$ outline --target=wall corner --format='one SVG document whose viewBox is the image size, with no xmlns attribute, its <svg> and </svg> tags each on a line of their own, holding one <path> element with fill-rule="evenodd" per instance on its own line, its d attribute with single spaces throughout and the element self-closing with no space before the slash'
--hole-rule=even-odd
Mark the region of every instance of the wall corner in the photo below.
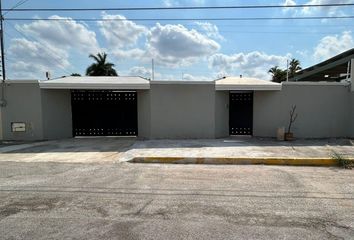
<svg viewBox="0 0 354 240">
<path fill-rule="evenodd" d="M 354 58 L 352 58 L 350 62 L 350 78 L 351 88 L 351 92 L 354 92 Z"/>
</svg>

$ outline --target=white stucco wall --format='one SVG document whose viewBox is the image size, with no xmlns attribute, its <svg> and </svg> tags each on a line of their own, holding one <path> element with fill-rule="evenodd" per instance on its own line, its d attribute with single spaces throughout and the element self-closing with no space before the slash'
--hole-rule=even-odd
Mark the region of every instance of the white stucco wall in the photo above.
<svg viewBox="0 0 354 240">
<path fill-rule="evenodd" d="M 296 105 L 297 109 L 298 117 L 292 129 L 296 137 L 305 138 L 347 137 L 351 135 L 350 124 L 350 116 L 351 118 L 350 108 L 354 105 L 351 105 L 350 92 L 349 86 L 339 83 L 317 83 L 313 84 L 309 83 L 284 83 L 282 91 L 274 92 L 255 92 L 254 97 L 254 136 L 276 136 L 276 131 L 278 127 L 283 127 L 287 128 L 289 120 L 289 112 L 292 105 Z"/>
<path fill-rule="evenodd" d="M 2 120 L 3 140 L 36 140 L 43 139 L 43 127 L 42 116 L 41 99 L 41 95 L 38 83 L 34 81 L 18 81 L 18 83 L 12 81 L 7 83 L 5 89 L 5 99 L 7 103 L 6 106 L 1 108 Z M 26 125 L 26 132 L 11 132 L 11 122 L 24 122 Z"/>
<path fill-rule="evenodd" d="M 275 137 L 277 128 L 282 126 L 287 127 L 289 116 L 289 111 L 292 105 L 297 105 L 298 118 L 294 124 L 293 129 L 295 137 L 304 138 L 349 137 L 354 137 L 354 92 L 350 92 L 350 86 L 339 83 L 284 83 L 281 91 L 254 91 L 254 107 L 253 130 L 254 136 Z M 214 83 L 177 83 L 165 84 L 151 83 L 151 90 L 138 90 L 138 130 L 140 138 L 208 138 L 227 137 L 229 130 L 229 91 L 215 91 Z M 70 137 L 72 132 L 70 90 L 40 90 L 38 84 L 34 82 L 26 83 L 10 83 L 6 85 L 5 97 L 7 101 L 7 106 L 1 109 L 3 140 L 34 140 Z M 11 132 L 11 122 L 26 122 L 27 132 L 17 133 Z"/>
<path fill-rule="evenodd" d="M 70 90 L 66 89 L 42 89 L 41 92 L 42 114 L 43 130 L 43 139 L 53 139 L 68 138 L 73 136 L 72 131 L 72 123 L 71 100 L 71 94 Z"/>
<path fill-rule="evenodd" d="M 151 131 L 150 138 L 215 138 L 215 86 L 213 83 L 189 84 L 162 84 L 152 83 L 150 87 L 151 107 Z"/>
</svg>

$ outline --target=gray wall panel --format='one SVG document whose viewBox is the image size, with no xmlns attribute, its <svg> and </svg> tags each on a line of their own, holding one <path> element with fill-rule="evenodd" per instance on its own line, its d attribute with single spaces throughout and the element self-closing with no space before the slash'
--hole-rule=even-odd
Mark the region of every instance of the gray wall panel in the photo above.
<svg viewBox="0 0 354 240">
<path fill-rule="evenodd" d="M 38 83 L 7 83 L 5 91 L 5 98 L 7 102 L 6 107 L 2 107 L 2 116 L 3 138 L 5 140 L 38 140 L 43 139 L 43 126 L 42 119 L 41 96 L 39 87 Z M 26 123 L 26 132 L 11 132 L 11 122 L 22 122 Z"/>
<path fill-rule="evenodd" d="M 215 94 L 215 137 L 218 138 L 225 137 L 229 136 L 229 91 L 216 91 Z"/>
<path fill-rule="evenodd" d="M 161 84 L 153 83 L 150 90 L 151 94 L 151 138 L 215 138 L 215 86 L 213 83 L 207 84 Z"/>
<path fill-rule="evenodd" d="M 292 85 L 284 84 L 282 91 L 276 92 L 266 92 L 256 91 L 254 97 L 254 136 L 276 136 L 276 132 L 277 128 L 282 126 L 287 127 L 289 119 L 289 112 L 292 105 L 297 105 L 298 118 L 294 124 L 292 130 L 296 137 L 305 138 L 343 137 L 349 136 L 350 132 L 349 127 L 350 109 L 350 95 L 348 91 L 348 87 L 339 84 L 337 85 Z"/>
<path fill-rule="evenodd" d="M 42 91 L 41 89 L 42 101 L 43 127 L 44 139 L 54 139 L 67 138 L 72 137 L 72 124 L 71 101 L 71 95 L 70 90 L 43 89 Z"/>
<path fill-rule="evenodd" d="M 354 92 L 351 92 L 351 97 L 350 110 L 351 116 L 349 120 L 350 124 L 351 131 L 350 133 L 350 137 L 354 138 Z"/>
<path fill-rule="evenodd" d="M 138 102 L 138 137 L 141 138 L 150 138 L 151 119 L 150 110 L 150 91 L 148 90 L 138 90 L 137 94 Z"/>
</svg>

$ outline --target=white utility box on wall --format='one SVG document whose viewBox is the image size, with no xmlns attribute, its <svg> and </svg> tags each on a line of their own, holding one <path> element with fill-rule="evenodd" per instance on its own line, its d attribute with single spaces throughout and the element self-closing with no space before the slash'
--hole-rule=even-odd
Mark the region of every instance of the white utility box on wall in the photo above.
<svg viewBox="0 0 354 240">
<path fill-rule="evenodd" d="M 26 130 L 26 124 L 23 122 L 15 122 L 11 123 L 11 128 L 12 132 L 25 132 Z"/>
</svg>

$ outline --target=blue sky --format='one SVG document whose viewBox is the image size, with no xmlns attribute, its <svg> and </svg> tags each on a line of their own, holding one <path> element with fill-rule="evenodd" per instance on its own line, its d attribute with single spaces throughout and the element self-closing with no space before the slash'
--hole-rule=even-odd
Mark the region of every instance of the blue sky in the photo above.
<svg viewBox="0 0 354 240">
<path fill-rule="evenodd" d="M 353 32 L 354 19 L 308 20 L 221 21 L 136 21 L 128 19 L 145 18 L 179 18 L 272 17 L 317 16 L 337 16 L 354 15 L 354 7 L 328 8 L 264 9 L 198 10 L 141 11 L 49 12 L 7 12 L 4 18 L 72 18 L 67 21 L 5 21 L 5 49 L 8 77 L 14 79 L 43 79 L 46 71 L 50 71 L 54 78 L 76 72 L 83 74 L 90 63 L 89 54 L 104 51 L 108 53 L 109 60 L 116 64 L 119 75 L 139 75 L 150 78 L 151 70 L 151 58 L 155 60 L 155 78 L 163 80 L 211 80 L 222 76 L 241 75 L 266 79 L 271 79 L 266 70 L 275 65 L 286 67 L 286 59 L 297 58 L 306 67 L 354 47 Z M 164 0 L 156 1 L 71 0 L 52 1 L 44 0 L 29 0 L 19 8 L 81 8 L 179 6 L 220 6 L 243 5 L 277 5 L 347 3 L 354 3 L 354 0 L 301 0 L 253 1 Z M 74 20 L 77 18 L 126 19 L 130 21 L 81 22 Z M 19 1 L 3 0 L 3 8 L 10 8 Z"/>
</svg>

